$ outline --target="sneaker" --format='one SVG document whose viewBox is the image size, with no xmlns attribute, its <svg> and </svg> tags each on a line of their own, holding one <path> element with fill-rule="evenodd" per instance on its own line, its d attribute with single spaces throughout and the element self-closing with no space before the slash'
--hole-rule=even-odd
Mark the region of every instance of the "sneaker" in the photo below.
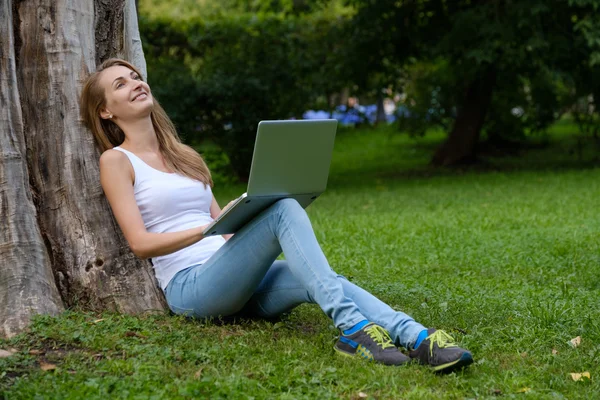
<svg viewBox="0 0 600 400">
<path fill-rule="evenodd" d="M 427 331 L 428 335 L 416 349 L 409 352 L 410 358 L 415 360 L 421 364 L 431 366 L 435 372 L 439 372 L 448 373 L 463 367 L 467 366 L 473 362 L 472 354 L 467 350 L 461 348 L 456 345 L 453 338 L 444 331 L 431 328 Z"/>
<path fill-rule="evenodd" d="M 339 354 L 352 357 L 356 356 L 387 365 L 400 365 L 408 363 L 410 359 L 394 346 L 388 332 L 380 326 L 373 323 L 369 323 L 358 331 L 350 335 L 345 335 L 342 333 L 334 348 Z"/>
</svg>

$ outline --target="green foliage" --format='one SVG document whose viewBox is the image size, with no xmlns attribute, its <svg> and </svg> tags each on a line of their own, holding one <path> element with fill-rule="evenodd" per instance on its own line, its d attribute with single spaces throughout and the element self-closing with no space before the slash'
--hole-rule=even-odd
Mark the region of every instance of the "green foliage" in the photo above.
<svg viewBox="0 0 600 400">
<path fill-rule="evenodd" d="M 408 131 L 410 135 L 423 136 L 427 130 L 440 127 L 445 130 L 449 129 L 455 116 L 457 103 L 459 102 L 460 94 L 459 86 L 461 82 L 456 82 L 456 75 L 447 61 L 443 60 L 437 60 L 430 62 L 413 62 L 405 67 L 406 81 L 403 87 L 405 98 L 403 102 L 409 111 L 408 115 L 400 115 L 397 121 L 399 128 Z"/>
<path fill-rule="evenodd" d="M 344 0 L 224 0 L 217 1 L 211 0 L 139 0 L 139 9 L 141 14 L 152 18 L 161 17 L 166 17 L 176 20 L 183 20 L 191 18 L 216 19 L 224 15 L 241 14 L 262 14 L 271 15 L 275 14 L 291 16 L 295 15 L 310 14 L 346 15 L 352 12 L 351 8 L 344 5 Z"/>
<path fill-rule="evenodd" d="M 589 11 L 581 16 L 575 16 L 575 31 L 581 34 L 584 39 L 587 46 L 591 51 L 589 55 L 589 65 L 593 67 L 600 66 L 600 2 L 597 0 L 569 0 L 569 4 L 573 7 L 579 9 L 587 10 Z"/>
<path fill-rule="evenodd" d="M 446 329 L 475 354 L 475 364 L 464 372 L 440 377 L 415 364 L 400 369 L 339 358 L 332 349 L 337 332 L 316 305 L 303 305 L 277 321 L 247 320 L 194 321 L 170 315 L 129 316 L 68 311 L 57 318 L 38 317 L 28 333 L 10 340 L 0 340 L 0 348 L 18 350 L 14 356 L 0 359 L 0 399 L 89 399 L 152 398 L 161 399 L 210 398 L 359 399 L 361 392 L 378 399 L 454 399 L 475 398 L 594 399 L 600 391 L 600 322 L 599 240 L 600 221 L 596 204 L 600 191 L 600 169 L 578 168 L 562 151 L 572 145 L 573 124 L 566 121 L 552 128 L 552 145 L 515 159 L 494 160 L 495 170 L 454 173 L 427 168 L 430 152 L 444 136 L 436 131 L 416 140 L 395 134 L 390 128 L 344 131 L 337 137 L 328 191 L 307 209 L 319 241 L 333 268 L 425 325 Z M 589 371 L 593 379 L 575 383 L 568 373 Z M 229 188 L 214 188 L 221 202 L 229 199 Z M 573 349 L 567 342 L 581 335 L 581 345 Z M 55 364 L 56 370 L 42 371 L 40 362 Z"/>
<path fill-rule="evenodd" d="M 484 129 L 487 138 L 493 141 L 519 140 L 525 138 L 525 133 L 543 132 L 563 114 L 573 102 L 570 81 L 566 82 L 564 77 L 553 71 L 544 69 L 530 79 L 508 74 L 499 74 L 497 85 Z M 406 67 L 405 99 L 403 103 L 408 107 L 409 114 L 398 119 L 398 126 L 413 135 L 422 136 L 430 128 L 441 128 L 447 131 L 451 128 L 461 101 L 466 82 L 459 80 L 460 74 L 447 60 L 441 59 L 434 62 L 416 62 Z"/>
<path fill-rule="evenodd" d="M 542 132 L 566 112 L 571 113 L 585 134 L 596 139 L 600 92 L 600 33 L 599 0 L 567 0 L 549 3 L 543 0 L 476 2 L 469 0 L 447 1 L 343 0 L 268 0 L 208 2 L 204 0 L 141 0 L 141 26 L 152 86 L 188 142 L 199 144 L 208 140 L 225 150 L 222 174 L 233 173 L 242 180 L 247 176 L 256 125 L 259 120 L 297 117 L 308 108 L 333 109 L 335 95 L 345 89 L 370 101 L 381 100 L 382 91 L 404 92 L 411 117 L 400 119 L 399 126 L 418 136 L 435 126 L 450 131 L 459 113 L 485 121 L 480 136 L 499 142 L 521 140 L 527 135 Z M 478 104 L 492 103 L 484 117 L 466 110 L 466 94 L 480 83 L 481 76 L 496 76 L 496 82 L 490 100 L 488 91 Z"/>
<path fill-rule="evenodd" d="M 575 46 L 579 51 L 573 53 L 571 57 L 573 89 L 571 96 L 573 105 L 571 109 L 571 113 L 578 125 L 584 139 L 591 139 L 596 148 L 600 149 L 600 17 L 598 11 L 600 7 L 600 1 L 592 0 L 569 0 L 569 4 L 575 8 L 594 11 L 580 15 L 574 16 L 575 29 L 578 34 L 575 39 Z"/>
<path fill-rule="evenodd" d="M 528 78 L 509 75 L 500 77 L 488 115 L 488 120 L 484 128 L 485 133 L 491 142 L 513 141 L 525 139 L 526 134 L 535 134 L 544 133 L 548 127 L 560 118 L 568 109 L 571 104 L 571 90 L 570 81 L 566 81 L 564 76 L 555 71 L 547 69 L 540 69 L 536 75 Z"/>
<path fill-rule="evenodd" d="M 403 1 L 387 0 L 368 1 L 348 0 L 357 10 L 351 22 L 358 54 L 365 58 L 366 69 L 389 75 L 389 65 L 405 65 L 407 105 L 413 109 L 416 120 L 401 120 L 402 124 L 417 134 L 421 134 L 434 124 L 448 130 L 456 114 L 461 112 L 467 86 L 484 71 L 493 68 L 498 76 L 491 105 L 483 130 L 490 136 L 511 139 L 522 137 L 525 133 L 542 131 L 563 114 L 570 106 L 594 93 L 593 99 L 598 99 L 596 63 L 600 58 L 600 21 L 598 0 L 577 0 L 549 2 L 543 0 L 474 2 L 470 0 L 449 1 L 439 0 L 430 1 L 414 0 Z M 523 111 L 518 118 L 510 112 L 518 107 Z"/>
<path fill-rule="evenodd" d="M 248 175 L 257 123 L 261 120 L 299 117 L 310 106 L 345 85 L 341 75 L 337 37 L 344 19 L 331 19 L 315 15 L 284 18 L 279 15 L 259 15 L 238 14 L 228 17 L 223 16 L 214 20 L 192 19 L 177 21 L 143 18 L 140 23 L 148 66 L 150 84 L 187 140 L 192 142 L 207 138 L 219 145 L 228 156 L 236 175 L 243 179 Z"/>
</svg>

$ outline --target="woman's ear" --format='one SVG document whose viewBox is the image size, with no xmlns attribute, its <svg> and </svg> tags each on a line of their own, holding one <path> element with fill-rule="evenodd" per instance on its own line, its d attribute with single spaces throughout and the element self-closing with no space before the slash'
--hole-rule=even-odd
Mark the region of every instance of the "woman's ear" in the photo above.
<svg viewBox="0 0 600 400">
<path fill-rule="evenodd" d="M 106 109 L 102 109 L 100 112 L 100 117 L 103 119 L 112 119 L 113 117 L 112 113 Z"/>
</svg>

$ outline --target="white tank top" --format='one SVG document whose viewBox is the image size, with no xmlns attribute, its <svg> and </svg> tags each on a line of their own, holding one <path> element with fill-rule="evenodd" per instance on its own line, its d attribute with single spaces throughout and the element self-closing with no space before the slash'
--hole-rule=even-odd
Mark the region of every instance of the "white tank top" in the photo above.
<svg viewBox="0 0 600 400">
<path fill-rule="evenodd" d="M 205 225 L 213 221 L 210 211 L 213 196 L 210 186 L 203 183 L 175 173 L 166 173 L 153 168 L 147 164 L 133 153 L 119 147 L 113 148 L 127 155 L 133 167 L 135 174 L 134 191 L 135 199 L 142 216 L 147 231 L 157 233 L 176 232 Z M 169 282 L 177 272 L 196 264 L 202 264 L 212 256 L 226 241 L 220 236 L 209 236 L 196 243 L 170 254 L 152 258 L 155 275 L 162 289 L 166 288 Z"/>
</svg>

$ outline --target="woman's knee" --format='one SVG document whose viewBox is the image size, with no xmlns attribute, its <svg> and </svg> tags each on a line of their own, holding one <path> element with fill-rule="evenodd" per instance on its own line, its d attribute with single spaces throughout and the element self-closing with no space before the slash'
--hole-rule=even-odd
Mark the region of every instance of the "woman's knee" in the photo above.
<svg viewBox="0 0 600 400">
<path fill-rule="evenodd" d="M 276 204 L 277 207 L 281 209 L 285 209 L 298 210 L 298 209 L 303 210 L 303 209 L 300 205 L 296 199 L 290 198 L 283 198 L 285 199 L 278 200 Z"/>
<path fill-rule="evenodd" d="M 306 218 L 306 212 L 298 202 L 298 201 L 292 198 L 286 198 L 278 201 L 274 204 L 274 211 L 279 215 L 285 218 L 294 217 Z"/>
</svg>

